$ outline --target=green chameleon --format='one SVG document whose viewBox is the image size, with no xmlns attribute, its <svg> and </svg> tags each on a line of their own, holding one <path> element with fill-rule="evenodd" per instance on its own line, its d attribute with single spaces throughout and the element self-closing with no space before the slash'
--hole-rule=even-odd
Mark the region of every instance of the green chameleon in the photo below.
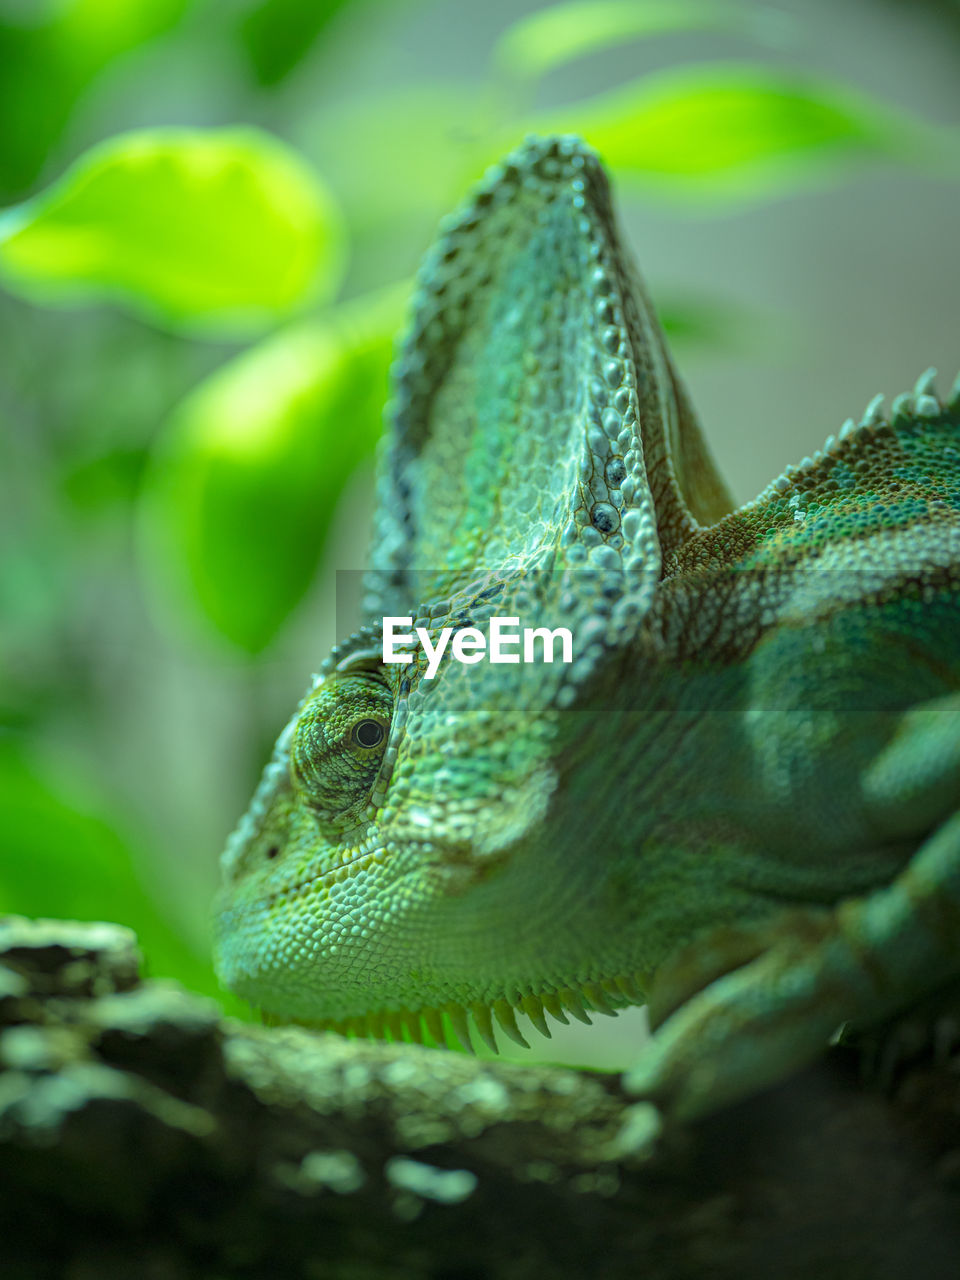
<svg viewBox="0 0 960 1280">
<path fill-rule="evenodd" d="M 332 650 L 286 729 L 224 856 L 216 957 L 222 981 L 273 1018 L 396 1038 L 475 1034 L 495 1048 L 494 1024 L 518 1041 L 517 1011 L 548 1035 L 547 1023 L 647 1002 L 654 1031 L 625 1082 L 677 1118 L 692 1118 L 776 1080 L 818 1054 L 841 1024 L 883 1020 L 960 974 L 960 395 L 940 404 L 929 372 L 883 416 L 880 400 L 737 511 L 718 476 L 613 218 L 605 175 L 594 153 L 577 138 L 532 139 L 489 174 L 469 201 L 445 223 L 421 270 L 410 331 L 398 359 L 382 464 L 364 628 Z M 444 661 L 430 680 L 422 648 L 407 663 L 383 661 L 382 617 L 411 618 L 434 645 L 443 626 L 487 638 L 493 616 L 572 633 L 572 662 L 547 661 L 545 635 L 536 662 Z"/>
</svg>

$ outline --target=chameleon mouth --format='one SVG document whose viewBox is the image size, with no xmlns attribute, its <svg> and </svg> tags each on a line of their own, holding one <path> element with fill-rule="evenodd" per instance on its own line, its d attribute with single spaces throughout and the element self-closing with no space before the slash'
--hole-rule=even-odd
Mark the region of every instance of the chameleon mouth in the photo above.
<svg viewBox="0 0 960 1280">
<path fill-rule="evenodd" d="M 641 974 L 578 984 L 535 994 L 514 992 L 491 1002 L 474 1002 L 468 1005 L 452 1002 L 440 1006 L 377 1011 L 341 1019 L 306 1020 L 280 1018 L 262 1011 L 261 1015 L 266 1023 L 294 1023 L 325 1031 L 334 1031 L 349 1038 L 373 1038 L 398 1043 L 424 1044 L 435 1047 L 460 1046 L 469 1053 L 475 1051 L 472 1033 L 493 1053 L 499 1053 L 497 1029 L 520 1047 L 531 1047 L 517 1023 L 516 1014 L 524 1014 L 537 1033 L 549 1039 L 552 1034 L 546 1019 L 547 1014 L 562 1025 L 569 1025 L 569 1014 L 586 1025 L 592 1025 L 591 1013 L 614 1017 L 621 1009 L 646 1003 Z"/>
</svg>

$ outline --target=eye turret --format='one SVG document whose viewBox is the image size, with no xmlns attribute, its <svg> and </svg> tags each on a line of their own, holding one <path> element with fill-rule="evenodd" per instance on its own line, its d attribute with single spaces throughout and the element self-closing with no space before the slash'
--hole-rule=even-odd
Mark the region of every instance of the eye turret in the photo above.
<svg viewBox="0 0 960 1280">
<path fill-rule="evenodd" d="M 393 707 L 391 691 L 378 680 L 367 674 L 334 677 L 322 685 L 303 707 L 294 730 L 290 754 L 290 772 L 294 785 L 322 818 L 340 823 L 358 818 L 367 802 L 380 766 L 389 731 Z"/>
</svg>

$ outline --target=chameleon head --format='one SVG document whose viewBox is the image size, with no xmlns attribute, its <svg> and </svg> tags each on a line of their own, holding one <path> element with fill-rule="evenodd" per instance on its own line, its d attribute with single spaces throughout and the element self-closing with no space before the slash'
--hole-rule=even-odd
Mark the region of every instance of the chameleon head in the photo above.
<svg viewBox="0 0 960 1280">
<path fill-rule="evenodd" d="M 272 1017 L 372 1031 L 405 1025 L 416 1035 L 421 1017 L 434 1027 L 445 1012 L 462 1031 L 468 1010 L 489 1040 L 490 1009 L 511 1032 L 512 1009 L 525 1010 L 543 1024 L 543 1009 L 619 1006 L 638 999 L 633 956 L 598 953 L 598 941 L 615 937 L 591 916 L 610 919 L 616 889 L 603 882 L 598 863 L 585 858 L 580 879 L 560 856 L 556 823 L 570 824 L 569 802 L 557 788 L 557 745 L 570 723 L 529 699 L 531 680 L 519 667 L 445 663 L 432 682 L 410 678 L 407 667 L 385 666 L 366 647 L 339 657 L 351 642 L 337 650 L 283 732 L 248 811 L 227 844 L 217 916 L 217 965 L 222 981 Z M 556 701 L 538 682 L 539 700 Z"/>
<path fill-rule="evenodd" d="M 576 138 L 532 139 L 492 172 L 447 225 L 421 271 L 410 330 L 396 366 L 390 424 L 381 464 L 367 620 L 402 613 L 419 599 L 418 620 L 482 628 L 495 612 L 533 627 L 573 627 L 576 653 L 569 667 L 449 663 L 431 679 L 419 667 L 385 667 L 374 626 L 335 652 L 280 739 L 253 802 L 226 849 L 218 922 L 218 969 L 225 983 L 272 1015 L 369 1029 L 432 1024 L 446 1010 L 462 1038 L 466 1009 L 487 1039 L 491 1008 L 509 1035 L 519 1006 L 544 1030 L 543 1014 L 614 1008 L 642 1000 L 639 975 L 650 967 L 635 926 L 640 877 L 622 875 L 636 841 L 636 805 L 625 815 L 625 741 L 632 732 L 610 651 L 631 652 L 660 574 L 661 554 L 730 506 L 677 380 L 656 320 L 618 241 L 605 177 L 596 156 Z M 600 716 L 590 681 L 605 667 L 612 682 Z"/>
</svg>

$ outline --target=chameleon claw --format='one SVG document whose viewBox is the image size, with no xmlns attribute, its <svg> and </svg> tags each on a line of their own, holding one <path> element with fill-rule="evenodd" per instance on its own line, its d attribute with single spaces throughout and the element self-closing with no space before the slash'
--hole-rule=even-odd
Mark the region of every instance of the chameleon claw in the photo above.
<svg viewBox="0 0 960 1280">
<path fill-rule="evenodd" d="M 607 1158 L 620 1161 L 625 1157 L 648 1157 L 652 1155 L 663 1130 L 663 1119 L 657 1107 L 649 1101 L 640 1101 L 626 1107 L 621 1115 L 619 1128 L 606 1151 Z"/>
</svg>

